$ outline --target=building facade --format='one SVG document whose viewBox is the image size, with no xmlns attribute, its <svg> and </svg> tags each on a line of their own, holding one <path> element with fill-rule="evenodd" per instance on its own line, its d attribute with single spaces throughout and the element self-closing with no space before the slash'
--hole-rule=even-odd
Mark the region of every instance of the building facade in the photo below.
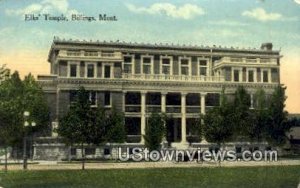
<svg viewBox="0 0 300 188">
<path fill-rule="evenodd" d="M 200 114 L 205 114 L 207 110 L 219 104 L 220 94 L 224 86 L 226 94 L 230 100 L 238 86 L 244 86 L 251 95 L 251 108 L 255 107 L 255 93 L 259 88 L 263 88 L 267 94 L 271 94 L 276 86 L 280 83 L 280 51 L 273 50 L 271 43 L 262 44 L 259 49 L 241 49 L 228 47 L 181 46 L 170 44 L 143 44 L 119 42 L 110 42 L 67 40 L 54 38 L 48 57 L 51 69 L 50 75 L 38 75 L 38 80 L 46 94 L 51 111 L 51 119 L 53 127 L 58 126 L 58 119 L 67 112 L 77 90 L 80 86 L 84 86 L 86 90 L 90 91 L 90 99 L 94 107 L 101 106 L 108 110 L 114 108 L 125 113 L 125 120 L 127 135 L 126 145 L 143 145 L 144 141 L 143 136 L 149 115 L 154 111 L 166 113 L 171 119 L 167 123 L 167 134 L 166 139 L 172 148 L 186 148 L 208 143 L 199 142 L 197 135 L 194 131 L 193 126 L 198 119 Z M 35 144 L 35 155 L 39 158 L 42 148 L 53 147 L 45 144 Z M 104 148 L 95 153 L 112 153 Z M 76 154 L 76 150 L 72 152 Z"/>
</svg>

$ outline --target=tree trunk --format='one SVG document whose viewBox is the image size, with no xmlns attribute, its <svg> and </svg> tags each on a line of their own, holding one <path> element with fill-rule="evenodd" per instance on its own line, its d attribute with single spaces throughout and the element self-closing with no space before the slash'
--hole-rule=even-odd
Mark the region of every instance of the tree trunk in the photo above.
<svg viewBox="0 0 300 188">
<path fill-rule="evenodd" d="M 5 146 L 5 168 L 4 169 L 6 173 L 8 169 L 8 166 L 7 161 L 8 163 L 7 158 L 7 146 Z"/>
<path fill-rule="evenodd" d="M 27 170 L 27 152 L 26 154 L 27 149 L 27 145 L 26 134 L 23 139 L 23 170 Z"/>
<path fill-rule="evenodd" d="M 71 162 L 71 146 L 69 146 L 68 149 L 68 162 Z"/>
<path fill-rule="evenodd" d="M 81 145 L 82 147 L 81 146 L 82 154 L 82 170 L 85 170 L 85 161 L 84 148 L 83 144 Z"/>
</svg>

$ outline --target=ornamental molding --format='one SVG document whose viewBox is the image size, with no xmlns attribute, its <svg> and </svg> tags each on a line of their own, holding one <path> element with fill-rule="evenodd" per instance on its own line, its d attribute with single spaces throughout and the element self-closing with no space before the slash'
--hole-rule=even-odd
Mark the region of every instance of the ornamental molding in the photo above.
<svg viewBox="0 0 300 188">
<path fill-rule="evenodd" d="M 76 89 L 80 86 L 84 86 L 86 89 L 104 91 L 102 90 L 121 91 L 136 91 L 145 90 L 150 91 L 183 92 L 220 92 L 224 86 L 226 90 L 230 92 L 231 90 L 233 93 L 238 86 L 242 86 L 251 92 L 254 92 L 258 89 L 263 89 L 269 92 L 273 90 L 279 83 L 244 83 L 222 82 L 197 82 L 175 81 L 164 81 L 142 80 L 128 80 L 120 78 L 121 79 L 97 79 L 71 78 L 73 79 L 65 78 L 58 78 L 57 80 L 49 81 L 38 81 L 44 91 L 53 91 L 57 89 L 64 90 Z"/>
</svg>

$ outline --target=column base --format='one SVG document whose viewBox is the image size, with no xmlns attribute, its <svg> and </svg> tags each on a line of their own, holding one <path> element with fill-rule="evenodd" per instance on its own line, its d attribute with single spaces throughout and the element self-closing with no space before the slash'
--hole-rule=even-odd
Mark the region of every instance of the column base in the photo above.
<svg viewBox="0 0 300 188">
<path fill-rule="evenodd" d="M 189 143 L 187 142 L 179 142 L 175 143 L 171 143 L 171 146 L 177 149 L 187 149 L 189 147 Z"/>
</svg>

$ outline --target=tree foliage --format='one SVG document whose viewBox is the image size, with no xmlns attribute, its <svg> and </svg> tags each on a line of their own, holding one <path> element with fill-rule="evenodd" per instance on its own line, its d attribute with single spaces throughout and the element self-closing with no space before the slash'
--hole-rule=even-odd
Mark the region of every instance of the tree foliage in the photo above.
<svg viewBox="0 0 300 188">
<path fill-rule="evenodd" d="M 165 123 L 164 116 L 157 113 L 151 113 L 150 117 L 149 117 L 146 125 L 145 134 L 143 136 L 145 140 L 145 145 L 150 151 L 157 150 L 158 150 L 165 134 Z"/>
<path fill-rule="evenodd" d="M 71 105 L 70 109 L 66 115 L 60 119 L 59 124 L 57 131 L 59 135 L 63 137 L 66 143 L 71 144 L 92 144 L 96 145 L 107 142 L 114 142 L 121 143 L 125 141 L 125 123 L 123 114 L 113 109 L 108 113 L 101 107 L 96 108 L 92 108 L 89 98 L 89 91 L 86 91 L 82 86 L 77 92 L 76 98 L 75 102 Z"/>
<path fill-rule="evenodd" d="M 255 97 L 256 101 L 255 108 L 251 110 L 247 118 L 249 122 L 248 125 L 245 130 L 246 130 L 246 134 L 251 142 L 255 141 L 259 142 L 264 140 L 266 136 L 266 129 L 268 121 L 269 116 L 268 111 L 266 100 L 266 94 L 264 90 L 259 88 L 255 94 Z"/>
<path fill-rule="evenodd" d="M 108 116 L 106 122 L 106 141 L 112 143 L 121 143 L 125 142 L 126 137 L 125 124 L 124 114 L 120 112 L 117 111 L 113 108 L 111 112 Z"/>
<path fill-rule="evenodd" d="M 42 90 L 31 74 L 30 74 L 22 81 L 19 76 L 18 72 L 14 72 L 11 77 L 3 81 L 0 86 L 0 106 L 1 116 L 5 119 L 6 129 L 2 129 L 0 132 L 9 131 L 5 134 L 10 135 L 5 138 L 11 146 L 19 145 L 22 141 L 24 130 L 25 132 L 24 121 L 24 117 L 23 115 L 24 111 L 29 111 L 30 115 L 28 121 L 32 122 L 36 122 L 36 127 L 32 128 L 26 130 L 31 134 L 35 133 L 44 134 L 43 131 L 48 127 L 49 123 L 49 110 Z"/>
<path fill-rule="evenodd" d="M 7 68 L 6 67 L 5 63 L 4 65 L 0 66 L 0 81 L 4 80 L 9 78 L 10 72 L 11 71 Z"/>
<path fill-rule="evenodd" d="M 287 132 L 294 123 L 294 121 L 287 121 L 287 112 L 284 110 L 286 97 L 285 94 L 285 88 L 279 85 L 274 91 L 268 103 L 267 104 L 265 91 L 262 89 L 257 90 L 255 96 L 256 102 L 254 110 L 250 108 L 250 97 L 246 90 L 242 87 L 238 87 L 235 93 L 235 99 L 233 103 L 228 103 L 225 95 L 224 94 L 224 89 L 221 98 L 221 104 L 219 107 L 215 107 L 204 116 L 204 135 L 209 142 L 223 143 L 228 141 L 231 139 L 239 140 L 241 136 L 252 142 L 268 141 L 271 145 L 278 146 L 283 145 L 287 139 L 286 134 Z"/>
<path fill-rule="evenodd" d="M 203 117 L 203 125 L 204 135 L 207 141 L 211 142 L 216 143 L 220 146 L 222 144 L 229 141 L 233 139 L 234 124 L 236 117 L 233 110 L 233 106 L 229 103 L 228 102 L 223 89 L 223 91 L 221 95 L 221 102 L 220 106 L 217 106 L 207 112 Z"/>
<path fill-rule="evenodd" d="M 108 113 L 101 107 L 93 108 L 89 99 L 89 92 L 84 87 L 80 87 L 77 93 L 76 98 L 74 103 L 72 103 L 70 109 L 66 115 L 59 119 L 59 125 L 57 129 L 58 134 L 62 137 L 65 143 L 69 145 L 78 144 L 76 145 L 81 145 L 82 153 L 82 169 L 84 169 L 84 145 L 87 144 L 97 145 L 109 142 L 114 142 L 121 143 L 125 141 L 125 136 L 124 115 L 114 110 Z"/>
<path fill-rule="evenodd" d="M 268 124 L 266 128 L 267 135 L 266 137 L 269 142 L 276 146 L 280 146 L 284 144 L 285 144 L 286 140 L 287 140 L 286 133 L 290 128 L 288 124 L 287 117 L 288 113 L 285 110 L 285 102 L 286 98 L 285 93 L 286 88 L 279 85 L 275 89 L 271 97 L 269 107 L 269 115 Z"/>
<path fill-rule="evenodd" d="M 235 130 L 234 129 L 235 136 L 237 139 L 243 137 L 247 135 L 247 131 L 248 127 L 252 127 L 253 125 L 253 121 L 250 119 L 253 118 L 252 114 L 249 108 L 250 108 L 250 96 L 244 87 L 240 86 L 236 89 L 234 103 L 235 118 L 234 126 Z"/>
</svg>

